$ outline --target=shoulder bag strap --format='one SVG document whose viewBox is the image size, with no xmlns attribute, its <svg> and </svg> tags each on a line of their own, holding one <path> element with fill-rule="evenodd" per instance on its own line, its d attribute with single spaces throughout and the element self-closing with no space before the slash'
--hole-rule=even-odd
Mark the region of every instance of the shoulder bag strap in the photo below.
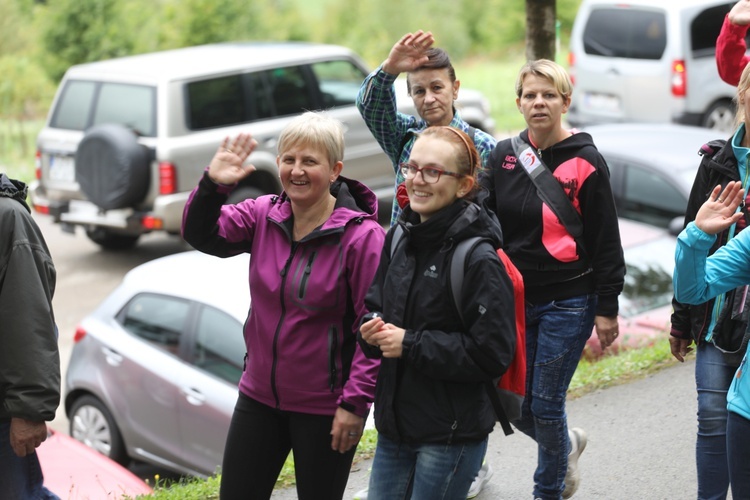
<svg viewBox="0 0 750 500">
<path fill-rule="evenodd" d="M 538 196 L 549 206 L 576 241 L 584 257 L 586 256 L 586 249 L 582 239 L 583 233 L 583 222 L 562 187 L 531 146 L 518 136 L 514 136 L 511 140 L 515 154 L 527 174 L 536 187 Z"/>
</svg>

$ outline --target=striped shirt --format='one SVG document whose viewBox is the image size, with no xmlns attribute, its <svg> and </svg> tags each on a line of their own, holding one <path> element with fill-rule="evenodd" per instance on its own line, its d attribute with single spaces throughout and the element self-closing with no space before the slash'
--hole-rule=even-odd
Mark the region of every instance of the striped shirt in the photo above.
<svg viewBox="0 0 750 500">
<path fill-rule="evenodd" d="M 371 132 L 392 163 L 395 174 L 394 193 L 397 186 L 405 180 L 399 169 L 400 163 L 408 161 L 415 138 L 414 134 L 422 131 L 428 127 L 426 120 L 398 112 L 394 84 L 397 77 L 387 73 L 379 67 L 364 80 L 357 97 L 357 107 Z M 474 139 L 475 145 L 481 157 L 483 168 L 487 166 L 491 152 L 496 143 L 496 138 L 477 128 Z M 449 125 L 468 133 L 470 125 L 462 120 L 454 107 L 454 115 Z M 401 212 L 394 195 L 392 208 L 391 225 L 395 224 Z M 409 138 L 404 145 L 404 138 Z"/>
</svg>

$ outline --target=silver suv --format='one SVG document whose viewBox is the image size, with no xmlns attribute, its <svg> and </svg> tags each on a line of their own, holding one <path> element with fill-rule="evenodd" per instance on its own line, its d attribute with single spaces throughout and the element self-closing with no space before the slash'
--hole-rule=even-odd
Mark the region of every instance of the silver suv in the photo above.
<svg viewBox="0 0 750 500">
<path fill-rule="evenodd" d="M 69 232 L 81 225 L 90 239 L 106 249 L 122 249 L 134 246 L 142 234 L 157 230 L 179 235 L 183 205 L 223 138 L 248 131 L 260 142 L 250 161 L 259 169 L 234 191 L 228 203 L 281 190 L 275 161 L 277 137 L 290 118 L 304 110 L 324 109 L 345 124 L 345 175 L 365 182 L 386 203 L 393 197 L 393 173 L 391 164 L 366 127 L 355 106 L 356 93 L 369 70 L 360 58 L 350 50 L 339 46 L 302 43 L 243 42 L 205 45 L 71 66 L 62 79 L 45 124 L 37 139 L 37 180 L 31 186 L 31 200 L 37 212 L 49 214 Z M 462 88 L 457 103 L 465 120 L 492 134 L 494 126 L 486 99 L 477 92 Z M 416 114 L 410 98 L 406 95 L 405 84 L 396 86 L 400 111 Z"/>
</svg>

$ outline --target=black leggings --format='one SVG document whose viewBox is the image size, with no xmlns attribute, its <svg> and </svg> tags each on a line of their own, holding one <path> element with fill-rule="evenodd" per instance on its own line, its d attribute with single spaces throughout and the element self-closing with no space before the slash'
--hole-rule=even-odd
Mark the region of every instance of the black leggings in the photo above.
<svg viewBox="0 0 750 500">
<path fill-rule="evenodd" d="M 298 499 L 303 500 L 331 500 L 343 498 L 356 448 L 342 454 L 331 448 L 333 416 L 322 416 L 277 410 L 256 401 L 240 393 L 230 424 L 223 460 L 220 491 L 220 500 L 266 500 L 270 498 L 276 481 L 289 452 L 293 450 Z"/>
</svg>

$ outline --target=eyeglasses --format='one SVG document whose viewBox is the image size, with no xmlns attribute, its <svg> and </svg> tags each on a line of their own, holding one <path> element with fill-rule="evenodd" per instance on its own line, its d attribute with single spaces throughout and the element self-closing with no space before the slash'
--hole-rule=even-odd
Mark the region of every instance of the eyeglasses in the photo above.
<svg viewBox="0 0 750 500">
<path fill-rule="evenodd" d="M 437 183 L 442 175 L 446 175 L 457 178 L 463 177 L 464 175 L 459 173 L 447 171 L 434 167 L 422 167 L 422 168 L 410 163 L 401 163 L 400 169 L 405 178 L 410 180 L 416 177 L 417 173 L 421 172 L 424 182 L 432 184 Z"/>
</svg>

